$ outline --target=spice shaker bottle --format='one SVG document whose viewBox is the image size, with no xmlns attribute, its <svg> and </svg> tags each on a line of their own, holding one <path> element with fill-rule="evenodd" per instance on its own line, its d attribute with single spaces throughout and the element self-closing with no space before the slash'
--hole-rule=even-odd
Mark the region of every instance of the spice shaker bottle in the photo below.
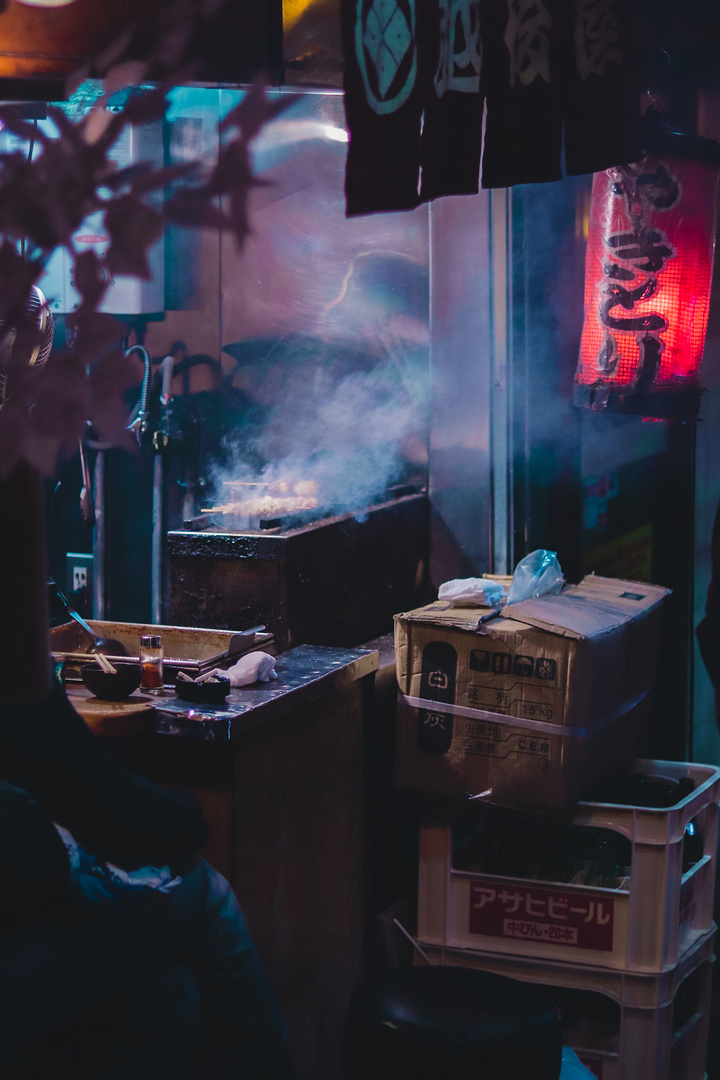
<svg viewBox="0 0 720 1080">
<path fill-rule="evenodd" d="M 140 661 L 142 668 L 142 674 L 140 686 L 140 690 L 152 694 L 158 695 L 163 693 L 163 664 L 164 652 L 160 635 L 140 635 Z"/>
</svg>

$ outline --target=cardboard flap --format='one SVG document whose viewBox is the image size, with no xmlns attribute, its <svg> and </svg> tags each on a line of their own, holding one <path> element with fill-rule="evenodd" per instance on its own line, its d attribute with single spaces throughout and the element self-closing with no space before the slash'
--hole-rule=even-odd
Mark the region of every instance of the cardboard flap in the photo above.
<svg viewBox="0 0 720 1080">
<path fill-rule="evenodd" d="M 549 595 L 516 603 L 502 608 L 499 613 L 503 619 L 540 628 L 548 632 L 575 639 L 590 638 L 606 633 L 636 618 L 660 603 L 672 591 L 664 587 L 588 574 L 578 585 L 567 586 L 559 596 Z M 486 607 L 454 607 L 447 601 L 438 600 L 421 608 L 394 616 L 396 620 L 429 624 L 493 636 L 493 626 L 498 618 L 497 610 Z"/>
<path fill-rule="evenodd" d="M 493 617 L 496 609 L 485 606 L 469 607 L 453 607 L 450 602 L 438 600 L 418 609 L 394 616 L 396 621 L 425 623 L 474 632 L 478 630 L 478 623 L 481 618 Z"/>
<path fill-rule="evenodd" d="M 535 626 L 549 632 L 572 638 L 594 638 L 632 620 L 660 603 L 672 591 L 660 586 L 605 578 L 589 574 L 579 585 L 566 587 L 559 596 L 550 595 L 524 601 L 502 608 L 501 617 Z"/>
</svg>

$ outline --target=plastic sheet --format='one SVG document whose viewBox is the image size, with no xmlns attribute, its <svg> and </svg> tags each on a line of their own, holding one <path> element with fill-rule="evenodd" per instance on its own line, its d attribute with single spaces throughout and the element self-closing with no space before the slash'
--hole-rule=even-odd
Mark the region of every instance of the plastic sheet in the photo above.
<svg viewBox="0 0 720 1080">
<path fill-rule="evenodd" d="M 544 549 L 537 549 L 520 560 L 515 569 L 507 598 L 507 605 L 548 594 L 559 595 L 565 583 L 562 571 L 555 552 Z"/>
<path fill-rule="evenodd" d="M 464 579 L 454 579 L 442 584 L 438 591 L 438 599 L 449 601 L 456 607 L 464 607 L 485 606 L 494 607 L 498 605 L 505 595 L 505 589 L 503 585 L 491 579 L 479 578 L 468 578 Z"/>
</svg>

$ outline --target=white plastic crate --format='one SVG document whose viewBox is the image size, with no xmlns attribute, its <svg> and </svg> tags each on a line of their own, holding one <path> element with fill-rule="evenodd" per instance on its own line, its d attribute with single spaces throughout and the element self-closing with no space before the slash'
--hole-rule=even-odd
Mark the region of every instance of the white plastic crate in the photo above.
<svg viewBox="0 0 720 1080">
<path fill-rule="evenodd" d="M 569 824 L 611 830 L 627 838 L 631 853 L 630 872 L 619 889 L 583 885 L 581 874 L 568 883 L 458 869 L 453 866 L 453 823 L 458 817 L 457 805 L 441 804 L 426 812 L 420 830 L 417 937 L 421 943 L 520 955 L 622 970 L 652 973 L 668 971 L 712 926 L 718 831 L 718 799 L 720 795 L 720 769 L 713 766 L 638 759 L 631 770 L 676 780 L 690 776 L 696 785 L 693 792 L 670 809 L 660 809 L 587 802 L 579 803 Z M 684 831 L 694 821 L 702 837 L 702 857 L 683 874 L 682 868 Z M 536 831 L 538 848 L 542 848 L 544 828 L 555 818 L 513 816 Z M 491 815 L 487 809 L 478 809 L 478 815 Z"/>
<path fill-rule="evenodd" d="M 582 1062 L 601 1080 L 704 1080 L 707 1050 L 712 982 L 714 928 L 695 943 L 675 969 L 654 976 L 497 954 L 423 945 L 423 950 L 433 964 L 467 967 L 493 972 L 548 987 L 564 1014 L 563 1042 L 573 1048 Z M 581 1015 L 584 1001 L 604 1000 L 610 1007 L 611 1016 L 600 1014 L 600 1019 Z M 569 994 L 577 997 L 575 1017 L 567 1006 Z"/>
</svg>

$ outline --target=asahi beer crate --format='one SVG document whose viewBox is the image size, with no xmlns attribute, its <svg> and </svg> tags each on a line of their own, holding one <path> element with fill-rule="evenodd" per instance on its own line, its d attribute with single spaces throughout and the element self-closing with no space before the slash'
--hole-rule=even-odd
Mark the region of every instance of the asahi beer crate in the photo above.
<svg viewBox="0 0 720 1080">
<path fill-rule="evenodd" d="M 426 809 L 419 829 L 418 938 L 421 943 L 645 973 L 669 971 L 712 928 L 720 788 L 720 769 L 713 766 L 637 759 L 631 766 L 636 775 L 693 783 L 694 790 L 671 808 L 583 802 L 563 821 L 556 815 L 534 815 L 484 808 L 460 814 L 448 803 Z"/>
<path fill-rule="evenodd" d="M 424 946 L 426 962 L 417 958 L 415 962 L 467 967 L 493 972 L 543 986 L 558 1005 L 563 1019 L 563 1043 L 573 1048 L 580 1059 L 598 1080 L 704 1080 L 710 1018 L 714 926 L 672 970 L 658 975 L 644 975 L 455 949 Z"/>
<path fill-rule="evenodd" d="M 395 617 L 396 667 L 399 691 L 394 782 L 402 788 L 461 799 L 480 798 L 492 804 L 558 810 L 572 805 L 598 781 L 623 768 L 639 753 L 651 716 L 651 690 L 656 677 L 663 602 L 669 591 L 663 587 L 589 575 L 579 585 L 566 587 L 561 594 L 515 603 L 488 617 L 488 608 L 457 608 L 442 600 Z"/>
</svg>

